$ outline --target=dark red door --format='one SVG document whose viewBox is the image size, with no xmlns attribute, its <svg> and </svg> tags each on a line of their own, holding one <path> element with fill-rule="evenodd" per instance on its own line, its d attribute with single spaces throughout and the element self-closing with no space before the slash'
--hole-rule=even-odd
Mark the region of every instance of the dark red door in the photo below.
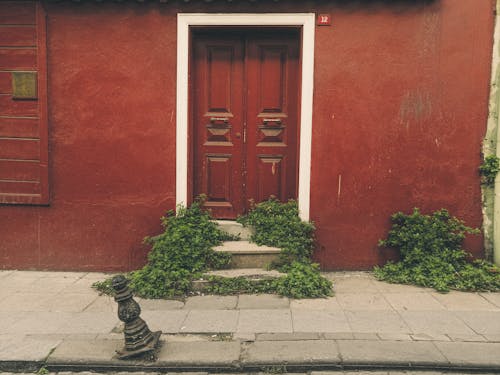
<svg viewBox="0 0 500 375">
<path fill-rule="evenodd" d="M 206 194 L 206 205 L 217 218 L 233 218 L 247 211 L 250 200 L 260 202 L 274 196 L 283 201 L 297 196 L 298 147 L 299 49 L 299 33 L 294 30 L 254 31 L 230 30 L 193 32 L 192 77 L 191 75 L 193 116 L 192 123 L 193 195 Z"/>
</svg>

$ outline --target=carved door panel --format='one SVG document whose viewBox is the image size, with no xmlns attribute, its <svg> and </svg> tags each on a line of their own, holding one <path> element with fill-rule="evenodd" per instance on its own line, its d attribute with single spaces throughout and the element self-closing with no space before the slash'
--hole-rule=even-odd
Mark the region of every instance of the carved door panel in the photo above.
<svg viewBox="0 0 500 375">
<path fill-rule="evenodd" d="M 248 210 L 249 200 L 264 201 L 272 195 L 284 201 L 290 198 L 296 198 L 297 184 L 297 147 L 299 50 L 298 33 L 293 31 L 277 30 L 271 32 L 234 30 L 226 31 L 193 32 L 193 50 L 191 66 L 191 97 L 193 112 L 192 125 L 193 197 L 204 193 L 207 197 L 205 205 L 212 211 L 212 215 L 219 218 L 234 218 Z"/>
</svg>

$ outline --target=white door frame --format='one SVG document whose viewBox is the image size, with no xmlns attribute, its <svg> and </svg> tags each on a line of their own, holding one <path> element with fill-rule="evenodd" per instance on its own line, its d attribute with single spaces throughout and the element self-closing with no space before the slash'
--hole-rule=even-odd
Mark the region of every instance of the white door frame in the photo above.
<svg viewBox="0 0 500 375">
<path fill-rule="evenodd" d="M 190 32 L 190 26 L 297 26 L 302 28 L 302 54 L 301 58 L 302 68 L 301 94 L 300 135 L 298 193 L 298 202 L 300 215 L 303 220 L 309 220 L 310 212 L 310 182 L 311 160 L 312 114 L 314 63 L 314 47 L 315 13 L 266 13 L 262 14 L 232 13 L 215 14 L 211 13 L 180 13 L 177 17 L 177 68 L 176 123 L 176 204 L 186 204 L 188 200 L 188 132 L 189 120 L 188 111 L 189 83 L 188 68 L 189 64 Z"/>
</svg>

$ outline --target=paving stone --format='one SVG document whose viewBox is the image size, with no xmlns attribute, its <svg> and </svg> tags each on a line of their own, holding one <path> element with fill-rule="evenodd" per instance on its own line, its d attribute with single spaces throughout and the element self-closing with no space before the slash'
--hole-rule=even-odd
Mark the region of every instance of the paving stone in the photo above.
<svg viewBox="0 0 500 375">
<path fill-rule="evenodd" d="M 46 300 L 43 304 L 48 311 L 61 312 L 79 312 L 84 310 L 95 301 L 99 296 L 95 293 L 90 294 L 76 293 L 65 293 L 63 294 L 58 294 Z"/>
<path fill-rule="evenodd" d="M 293 310 L 297 310 L 301 309 L 310 311 L 311 310 L 331 310 L 338 311 L 343 310 L 339 303 L 336 297 L 329 297 L 327 298 L 303 299 L 296 300 L 294 299 L 290 300 L 290 308 Z"/>
<path fill-rule="evenodd" d="M 422 364 L 443 365 L 448 363 L 444 357 L 436 349 L 432 343 L 428 342 L 400 341 L 347 340 L 341 340 L 336 343 L 338 343 L 341 356 L 343 360 L 343 364 L 369 364 L 373 365 L 394 364 L 400 364 L 406 366 L 414 364 Z"/>
<path fill-rule="evenodd" d="M 66 363 L 77 364 L 110 363 L 117 350 L 123 348 L 123 340 L 74 340 L 68 339 L 61 342 L 47 360 L 48 365 L 53 363 L 62 364 Z"/>
<path fill-rule="evenodd" d="M 182 309 L 184 306 L 184 302 L 176 300 L 149 299 L 136 298 L 136 300 L 140 306 L 142 311 L 150 310 L 155 311 Z"/>
<path fill-rule="evenodd" d="M 163 345 L 158 354 L 158 358 L 155 364 L 159 366 L 163 365 L 192 366 L 194 365 L 199 366 L 207 365 L 212 366 L 216 365 L 230 367 L 234 362 L 238 361 L 240 354 L 240 342 L 172 342 L 167 345 Z"/>
<path fill-rule="evenodd" d="M 198 296 L 190 297 L 185 301 L 184 309 L 191 310 L 206 310 L 210 309 L 215 310 L 225 310 L 232 309 L 236 308 L 237 302 L 237 296 L 220 296 L 208 295 L 206 296 Z"/>
<path fill-rule="evenodd" d="M 233 338 L 234 340 L 245 341 L 255 341 L 256 339 L 256 334 L 252 333 L 236 332 L 233 334 Z"/>
<path fill-rule="evenodd" d="M 404 320 L 408 325 L 413 333 L 424 333 L 433 335 L 436 334 L 448 334 L 452 333 L 457 334 L 475 334 L 464 322 L 448 311 L 402 311 L 400 313 Z"/>
<path fill-rule="evenodd" d="M 270 310 L 240 310 L 237 332 L 264 333 L 292 332 L 292 322 L 290 309 L 272 309 Z"/>
<path fill-rule="evenodd" d="M 345 375 L 388 375 L 388 371 L 370 371 L 366 370 L 368 371 L 341 371 L 343 372 L 335 371 L 312 371 L 311 370 L 310 375 L 340 375 L 338 374 Z M 424 375 L 428 375 L 427 371 Z M 396 375 L 394 374 L 391 372 L 392 375 Z M 400 374 L 403 375 L 403 373 Z"/>
<path fill-rule="evenodd" d="M 60 292 L 75 282 L 77 280 L 74 278 L 62 278 L 50 277 L 48 276 L 39 278 L 34 282 L 26 286 L 23 291 L 27 293 L 45 293 L 50 291 L 50 293 L 58 293 Z"/>
<path fill-rule="evenodd" d="M 373 282 L 370 278 L 362 277 L 340 277 L 336 276 L 338 277 L 334 277 L 334 290 L 337 296 L 346 293 L 376 293 L 380 290 L 375 286 Z"/>
<path fill-rule="evenodd" d="M 61 328 L 71 320 L 73 316 L 73 313 L 61 312 L 26 312 L 21 319 L 18 320 L 11 325 L 5 328 L 5 333 L 32 334 L 47 334 L 62 333 Z"/>
<path fill-rule="evenodd" d="M 100 312 L 82 312 L 80 313 L 72 313 L 66 323 L 61 326 L 58 332 L 71 334 L 84 333 L 93 333 L 98 334 L 111 332 L 114 326 L 119 322 L 118 317 L 108 313 Z"/>
<path fill-rule="evenodd" d="M 500 366 L 500 343 L 474 343 L 452 342 L 436 342 L 435 345 L 439 350 L 451 363 L 461 365 L 493 366 Z"/>
<path fill-rule="evenodd" d="M 288 298 L 278 296 L 269 294 L 251 295 L 247 295 L 243 294 L 238 297 L 238 301 L 237 306 L 238 309 L 281 309 L 290 307 L 290 302 Z"/>
<path fill-rule="evenodd" d="M 391 283 L 386 282 L 377 280 L 373 280 L 373 283 L 379 292 L 386 294 L 393 293 L 406 293 L 410 294 L 419 293 L 429 293 L 434 291 L 434 289 L 421 287 L 412 285 L 399 284 Z"/>
<path fill-rule="evenodd" d="M 486 299 L 491 303 L 497 307 L 500 308 L 500 292 L 484 292 L 479 294 Z"/>
<path fill-rule="evenodd" d="M 431 294 L 427 293 L 385 293 L 384 295 L 386 299 L 395 310 L 399 310 L 403 311 L 408 310 L 414 311 L 427 310 L 445 310 L 444 306 L 439 303 Z"/>
<path fill-rule="evenodd" d="M 2 335 L 0 338 L 0 360 L 9 361 L 43 361 L 47 356 L 62 340 L 57 338 L 43 337 L 28 337 L 17 335 Z"/>
<path fill-rule="evenodd" d="M 412 341 L 412 337 L 408 334 L 390 333 L 378 333 L 378 337 L 382 340 L 391 341 Z"/>
<path fill-rule="evenodd" d="M 114 314 L 116 317 L 118 306 L 119 305 L 115 302 L 113 297 L 102 295 L 103 296 L 98 296 L 95 300 L 84 309 L 85 312 L 106 312 Z"/>
<path fill-rule="evenodd" d="M 311 332 L 294 332 L 292 333 L 265 333 L 257 334 L 255 338 L 259 341 L 288 341 L 309 340 L 318 340 L 321 338 L 319 333 Z"/>
<path fill-rule="evenodd" d="M 0 305 L 0 311 L 21 312 L 48 311 L 47 300 L 56 297 L 56 293 L 16 293 L 10 295 L 3 299 L 2 303 Z"/>
<path fill-rule="evenodd" d="M 195 333 L 200 333 L 205 332 L 209 333 L 228 332 L 235 332 L 237 325 L 239 312 L 236 310 L 190 310 L 179 332 L 186 333 L 190 332 Z"/>
<path fill-rule="evenodd" d="M 376 333 L 358 332 L 353 332 L 353 339 L 358 340 L 379 340 L 379 338 L 377 334 Z"/>
<path fill-rule="evenodd" d="M 460 311 L 455 313 L 456 316 L 462 320 L 472 329 L 479 334 L 500 334 L 500 310 L 498 311 Z"/>
<path fill-rule="evenodd" d="M 448 335 L 451 340 L 451 341 L 458 342 L 483 342 L 487 341 L 485 337 L 481 335 L 473 334 L 475 335 L 457 334 L 448 334 Z"/>
<path fill-rule="evenodd" d="M 293 328 L 294 332 L 342 332 L 349 331 L 350 327 L 343 311 L 322 311 L 314 310 L 310 311 L 304 310 L 292 310 L 292 314 Z"/>
<path fill-rule="evenodd" d="M 416 334 L 410 334 L 411 338 L 415 341 L 449 341 L 451 340 L 449 336 L 449 335 L 433 333 L 434 334 L 424 333 L 418 333 Z"/>
<path fill-rule="evenodd" d="M 178 333 L 183 325 L 189 312 L 185 310 L 177 310 L 155 311 L 148 310 L 141 312 L 141 318 L 145 320 L 151 330 L 155 331 L 160 330 L 164 333 Z"/>
<path fill-rule="evenodd" d="M 484 310 L 499 310 L 500 308 L 492 303 L 491 303 L 481 295 L 477 293 L 460 292 L 452 291 L 446 294 L 438 293 L 432 293 L 433 297 L 437 299 L 447 310 L 460 311 L 475 310 L 473 311 Z"/>
<path fill-rule="evenodd" d="M 322 335 L 324 339 L 329 340 L 350 340 L 354 339 L 354 334 L 351 332 L 339 332 L 329 333 L 327 332 Z"/>
<path fill-rule="evenodd" d="M 271 365 L 275 364 L 279 365 L 288 364 L 313 364 L 317 365 L 322 363 L 335 364 L 340 363 L 340 358 L 335 341 L 331 340 L 317 340 L 315 341 L 257 341 L 250 345 L 248 347 L 241 359 L 242 363 L 249 365 L 257 365 L 262 364 Z"/>
<path fill-rule="evenodd" d="M 492 334 L 494 335 L 488 334 L 484 334 L 484 338 L 485 337 L 487 341 L 492 342 L 500 342 L 500 334 Z"/>
<path fill-rule="evenodd" d="M 365 311 L 370 310 L 392 310 L 392 307 L 387 301 L 381 293 L 361 293 L 345 293 L 337 295 L 337 299 L 342 308 L 346 310 L 361 310 Z"/>
<path fill-rule="evenodd" d="M 386 333 L 410 333 L 411 331 L 404 321 L 396 312 L 390 311 L 346 311 L 346 315 L 351 328 L 353 332 Z"/>
<path fill-rule="evenodd" d="M 161 336 L 161 340 L 167 342 L 205 342 L 210 341 L 210 335 L 204 334 L 162 334 Z"/>
</svg>

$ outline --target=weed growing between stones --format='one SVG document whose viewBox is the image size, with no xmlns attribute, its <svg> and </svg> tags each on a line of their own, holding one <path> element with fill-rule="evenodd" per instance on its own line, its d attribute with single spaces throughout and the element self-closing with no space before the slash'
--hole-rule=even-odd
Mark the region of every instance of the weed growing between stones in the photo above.
<svg viewBox="0 0 500 375">
<path fill-rule="evenodd" d="M 375 276 L 381 280 L 394 283 L 410 284 L 433 288 L 441 292 L 446 292 L 451 289 L 466 291 L 500 291 L 500 268 L 483 260 L 475 260 L 471 262 L 471 255 L 462 249 L 462 242 L 467 234 L 478 234 L 479 230 L 468 227 L 460 220 L 450 215 L 447 210 L 443 209 L 436 211 L 431 215 L 422 215 L 418 209 L 414 209 L 412 214 L 406 215 L 400 212 L 391 216 L 392 226 L 386 239 L 379 242 L 379 246 L 384 247 L 396 248 L 400 254 L 401 259 L 398 263 L 388 262 L 384 267 L 375 267 Z"/>
<path fill-rule="evenodd" d="M 209 214 L 202 209 L 203 202 L 201 197 L 188 208 L 178 207 L 177 215 L 170 211 L 162 220 L 165 231 L 158 236 L 145 240 L 153 246 L 148 258 L 148 263 L 141 269 L 130 273 L 126 276 L 130 281 L 130 286 L 136 295 L 148 298 L 169 298 L 192 294 L 192 281 L 198 279 L 209 269 L 227 268 L 230 261 L 230 255 L 213 251 L 213 247 L 225 240 L 233 239 L 219 229 L 216 223 L 211 220 Z M 261 244 L 283 248 L 280 264 L 275 266 L 288 274 L 279 278 L 252 282 L 242 277 L 234 278 L 225 278 L 213 276 L 208 277 L 209 285 L 204 292 L 216 294 L 263 293 L 275 293 L 296 298 L 317 297 L 332 295 L 332 283 L 320 275 L 319 266 L 311 263 L 310 258 L 313 248 L 314 241 L 313 237 L 314 227 L 311 223 L 302 222 L 299 217 L 297 203 L 293 201 L 284 204 L 273 199 L 256 205 L 249 215 L 239 220 L 246 225 L 252 225 L 255 229 L 254 241 Z M 110 280 L 94 283 L 93 287 L 106 294 L 112 294 Z"/>
</svg>

